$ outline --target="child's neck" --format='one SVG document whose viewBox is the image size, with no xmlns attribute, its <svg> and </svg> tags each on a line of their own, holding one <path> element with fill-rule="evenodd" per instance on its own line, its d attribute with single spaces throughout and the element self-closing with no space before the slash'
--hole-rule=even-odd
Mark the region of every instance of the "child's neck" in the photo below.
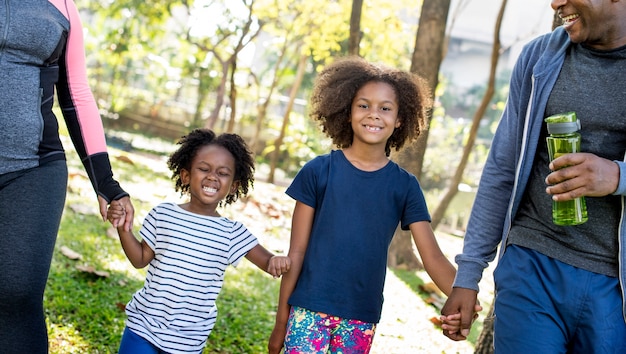
<svg viewBox="0 0 626 354">
<path fill-rule="evenodd" d="M 183 204 L 179 204 L 179 207 L 189 212 L 200 215 L 216 217 L 220 217 L 220 215 L 216 209 L 215 207 L 199 207 L 193 203 L 192 202 L 188 202 Z"/>
<path fill-rule="evenodd" d="M 342 150 L 347 160 L 358 169 L 365 171 L 375 171 L 380 169 L 387 165 L 390 159 L 386 156 L 385 151 L 378 148 L 373 149 L 355 147 L 354 145 Z"/>
</svg>

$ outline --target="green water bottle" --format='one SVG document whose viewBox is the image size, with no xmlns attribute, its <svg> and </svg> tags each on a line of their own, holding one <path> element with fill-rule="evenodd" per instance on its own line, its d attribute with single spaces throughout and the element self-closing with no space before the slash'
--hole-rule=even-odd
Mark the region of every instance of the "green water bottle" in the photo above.
<svg viewBox="0 0 626 354">
<path fill-rule="evenodd" d="M 549 157 L 551 161 L 565 154 L 571 153 L 580 152 L 580 148 L 581 136 L 578 132 L 581 127 L 580 122 L 577 118 L 574 111 L 555 115 L 545 118 L 548 133 L 547 142 Z M 553 201 L 552 210 L 553 223 L 557 225 L 577 225 L 585 223 L 588 219 L 586 205 L 584 197 L 580 197 L 573 200 L 567 201 Z"/>
</svg>

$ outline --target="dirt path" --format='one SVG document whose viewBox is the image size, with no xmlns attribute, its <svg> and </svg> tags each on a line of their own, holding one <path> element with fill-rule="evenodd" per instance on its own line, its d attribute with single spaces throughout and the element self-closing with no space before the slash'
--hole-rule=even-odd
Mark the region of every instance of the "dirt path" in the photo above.
<svg viewBox="0 0 626 354">
<path fill-rule="evenodd" d="M 455 342 L 445 337 L 437 327 L 430 322 L 430 318 L 438 316 L 437 310 L 432 306 L 426 303 L 400 279 L 395 276 L 393 272 L 388 272 L 384 293 L 385 299 L 381 321 L 378 327 L 371 354 L 440 353 L 473 353 L 473 346 L 467 341 Z"/>
</svg>

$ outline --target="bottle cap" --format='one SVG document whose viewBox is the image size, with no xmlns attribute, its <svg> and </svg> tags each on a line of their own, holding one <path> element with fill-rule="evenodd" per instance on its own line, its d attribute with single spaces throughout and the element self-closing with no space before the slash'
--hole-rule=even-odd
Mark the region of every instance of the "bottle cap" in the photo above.
<svg viewBox="0 0 626 354">
<path fill-rule="evenodd" d="M 581 125 L 579 119 L 578 121 L 575 112 L 569 112 L 565 113 L 559 114 L 545 118 L 545 122 L 547 123 L 547 129 L 549 134 L 564 134 L 573 133 L 581 129 Z"/>
</svg>

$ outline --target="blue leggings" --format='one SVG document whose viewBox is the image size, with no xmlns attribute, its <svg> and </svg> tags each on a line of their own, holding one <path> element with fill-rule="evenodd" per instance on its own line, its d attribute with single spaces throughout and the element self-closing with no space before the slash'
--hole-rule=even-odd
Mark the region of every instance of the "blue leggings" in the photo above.
<svg viewBox="0 0 626 354">
<path fill-rule="evenodd" d="M 119 349 L 118 354 L 167 354 L 165 351 L 161 350 L 157 347 L 145 339 L 126 327 L 123 333 Z"/>
<path fill-rule="evenodd" d="M 528 353 L 583 353 L 587 354 L 602 353 L 626 353 L 626 326 L 622 313 L 622 298 L 617 278 L 590 272 L 571 266 L 527 248 L 513 245 L 507 247 L 494 273 L 496 289 L 494 332 L 495 352 L 505 354 Z"/>
<path fill-rule="evenodd" d="M 67 187 L 67 169 L 65 161 L 55 161 L 36 168 L 0 175 L 0 351 L 4 354 L 15 353 L 44 354 L 48 352 L 48 343 L 43 306 L 43 296 L 49 272 L 55 242 L 64 206 Z"/>
</svg>

